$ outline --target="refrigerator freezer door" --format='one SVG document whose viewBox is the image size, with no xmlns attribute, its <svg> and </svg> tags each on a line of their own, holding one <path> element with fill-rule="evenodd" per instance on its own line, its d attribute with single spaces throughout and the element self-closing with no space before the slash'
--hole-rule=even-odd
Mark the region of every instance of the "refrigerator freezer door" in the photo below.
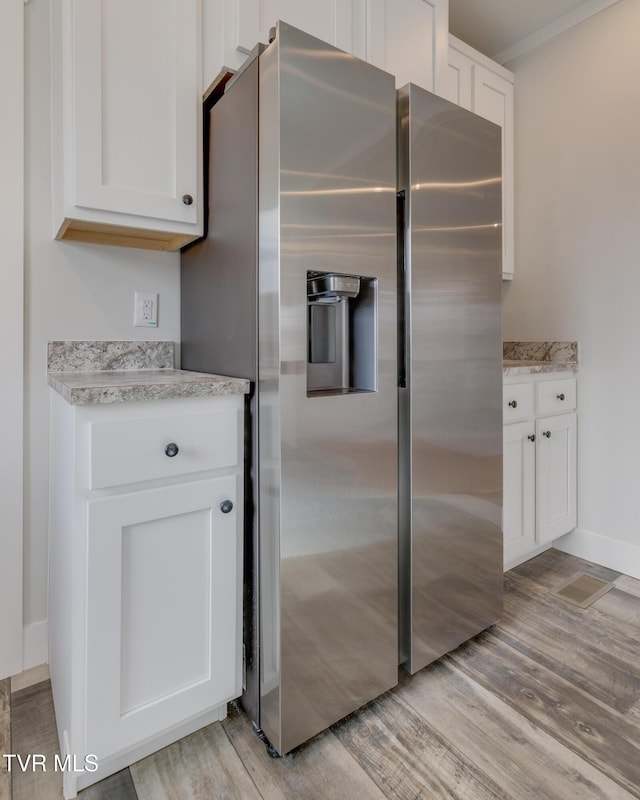
<svg viewBox="0 0 640 800">
<path fill-rule="evenodd" d="M 406 388 L 399 390 L 400 420 L 401 653 L 410 672 L 415 672 L 496 621 L 502 611 L 502 545 L 501 522 L 502 463 L 501 208 L 501 128 L 412 84 L 399 92 L 399 162 L 400 188 L 405 190 L 405 312 L 407 372 Z"/>
<path fill-rule="evenodd" d="M 261 727 L 278 751 L 283 754 L 397 683 L 397 518 L 396 263 L 395 232 L 396 158 L 395 89 L 393 76 L 280 22 L 275 41 L 260 58 L 259 267 L 259 357 L 262 668 L 261 681 Z M 309 348 L 308 273 L 360 276 L 370 296 L 342 299 L 353 304 L 350 321 L 352 340 L 360 340 L 365 374 L 348 376 L 339 391 L 308 393 L 307 369 L 323 365 L 309 360 L 332 356 L 330 341 L 323 352 Z"/>
</svg>

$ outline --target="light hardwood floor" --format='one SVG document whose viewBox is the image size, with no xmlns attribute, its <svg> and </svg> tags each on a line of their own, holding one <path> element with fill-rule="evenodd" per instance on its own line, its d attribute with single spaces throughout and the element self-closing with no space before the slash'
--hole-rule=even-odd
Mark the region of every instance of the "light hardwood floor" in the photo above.
<svg viewBox="0 0 640 800">
<path fill-rule="evenodd" d="M 496 625 L 337 724 L 284 758 L 271 759 L 241 711 L 233 703 L 227 720 L 205 728 L 81 793 L 82 800 L 382 800 L 450 799 L 469 800 L 623 800 L 640 797 L 640 582 L 552 549 L 505 574 L 505 613 Z M 57 746 L 49 682 L 45 681 L 11 693 L 12 752 L 47 753 Z M 549 593 L 549 589 L 580 570 L 614 582 L 616 587 L 584 611 Z M 59 776 L 54 773 L 13 774 L 13 800 L 46 800 L 61 797 Z M 3 711 L 6 707 L 7 683 L 0 682 L 0 740 L 3 744 Z M 0 800 L 4 800 L 2 777 L 0 771 Z"/>
</svg>

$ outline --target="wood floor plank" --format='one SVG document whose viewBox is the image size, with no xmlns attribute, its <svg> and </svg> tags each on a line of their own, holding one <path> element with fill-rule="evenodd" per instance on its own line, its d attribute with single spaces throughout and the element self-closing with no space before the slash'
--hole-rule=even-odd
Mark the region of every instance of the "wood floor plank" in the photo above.
<svg viewBox="0 0 640 800">
<path fill-rule="evenodd" d="M 8 771 L 7 760 L 1 756 L 11 753 L 10 693 L 10 679 L 4 679 L 0 681 L 0 800 L 10 800 L 11 796 L 11 777 Z"/>
<path fill-rule="evenodd" d="M 604 614 L 608 615 L 626 623 L 636 628 L 640 628 L 640 595 L 635 595 L 618 588 L 616 583 L 616 588 L 612 589 L 596 601 L 591 607 Z"/>
<path fill-rule="evenodd" d="M 47 680 L 12 693 L 11 704 L 12 752 L 25 756 L 31 754 L 44 754 L 49 768 L 46 772 L 12 770 L 12 800 L 59 800 L 62 796 L 62 772 L 57 772 L 51 768 L 55 754 L 59 754 L 58 740 L 50 681 Z"/>
<path fill-rule="evenodd" d="M 130 771 L 139 800 L 229 800 L 260 800 L 261 796 L 230 742 L 220 723 L 216 722 L 188 736 L 131 766 Z"/>
<path fill-rule="evenodd" d="M 550 548 L 534 558 L 515 567 L 511 572 L 534 581 L 547 588 L 551 588 L 561 581 L 579 572 L 585 572 L 606 581 L 614 581 L 621 576 L 621 573 L 568 554 L 554 548 Z"/>
<path fill-rule="evenodd" d="M 640 580 L 626 575 L 622 575 L 615 580 L 616 588 L 638 597 L 640 597 Z"/>
<path fill-rule="evenodd" d="M 619 713 L 594 699 L 562 678 L 488 633 L 484 633 L 445 657 L 446 661 L 495 694 L 522 715 L 609 776 L 634 796 L 640 798 L 640 745 L 637 726 Z"/>
<path fill-rule="evenodd" d="M 138 800 L 138 798 L 129 769 L 127 768 L 85 789 L 78 793 L 78 800 Z"/>
<path fill-rule="evenodd" d="M 386 797 L 395 800 L 430 800 L 434 798 L 450 798 L 456 800 L 507 800 L 511 797 L 448 740 L 407 705 L 397 700 L 391 691 L 369 704 L 332 728 L 338 738 L 375 782 Z"/>
<path fill-rule="evenodd" d="M 593 766 L 537 726 L 529 722 L 499 698 L 461 672 L 440 661 L 417 674 L 396 692 L 395 697 L 410 706 L 471 760 L 492 777 L 504 792 L 519 800 L 613 800 L 630 800 L 634 797 Z"/>
<path fill-rule="evenodd" d="M 50 679 L 48 664 L 42 664 L 24 671 L 16 675 L 11 677 L 11 692 L 16 692 L 20 690 L 36 684 Z"/>
<path fill-rule="evenodd" d="M 273 759 L 268 755 L 264 743 L 259 740 L 246 716 L 239 709 L 232 706 L 228 717 L 222 724 L 236 751 L 250 773 L 264 800 L 326 800 L 353 800 L 360 797 L 369 800 L 385 800 L 385 796 L 336 738 L 331 731 L 325 731 L 283 758 Z"/>
<path fill-rule="evenodd" d="M 624 712 L 640 699 L 640 664 L 638 658 L 638 638 L 635 629 L 617 618 L 604 618 L 603 612 L 577 608 L 521 576 L 505 575 L 504 614 L 492 633 L 514 648 L 527 655 L 619 711 Z"/>
<path fill-rule="evenodd" d="M 625 716 L 630 722 L 632 722 L 638 726 L 638 735 L 640 738 L 640 701 L 634 706 L 628 710 Z"/>
</svg>

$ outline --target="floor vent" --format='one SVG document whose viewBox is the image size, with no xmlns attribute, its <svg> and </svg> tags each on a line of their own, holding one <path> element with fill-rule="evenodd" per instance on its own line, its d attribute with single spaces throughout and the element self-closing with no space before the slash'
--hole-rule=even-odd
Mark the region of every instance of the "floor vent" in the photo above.
<svg viewBox="0 0 640 800">
<path fill-rule="evenodd" d="M 582 608 L 587 608 L 611 589 L 614 588 L 614 584 L 600 579 L 586 573 L 578 573 L 556 587 L 550 592 Z"/>
</svg>

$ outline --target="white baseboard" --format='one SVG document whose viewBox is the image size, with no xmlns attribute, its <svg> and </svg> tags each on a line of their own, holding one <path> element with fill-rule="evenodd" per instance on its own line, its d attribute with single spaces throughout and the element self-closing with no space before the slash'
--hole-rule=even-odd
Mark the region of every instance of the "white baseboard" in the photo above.
<svg viewBox="0 0 640 800">
<path fill-rule="evenodd" d="M 614 539 L 577 527 L 574 531 L 554 541 L 553 546 L 562 551 L 596 563 L 640 580 L 640 546 Z"/>
<path fill-rule="evenodd" d="M 23 671 L 42 664 L 47 663 L 48 657 L 47 630 L 47 622 L 44 620 L 23 627 Z"/>
</svg>

